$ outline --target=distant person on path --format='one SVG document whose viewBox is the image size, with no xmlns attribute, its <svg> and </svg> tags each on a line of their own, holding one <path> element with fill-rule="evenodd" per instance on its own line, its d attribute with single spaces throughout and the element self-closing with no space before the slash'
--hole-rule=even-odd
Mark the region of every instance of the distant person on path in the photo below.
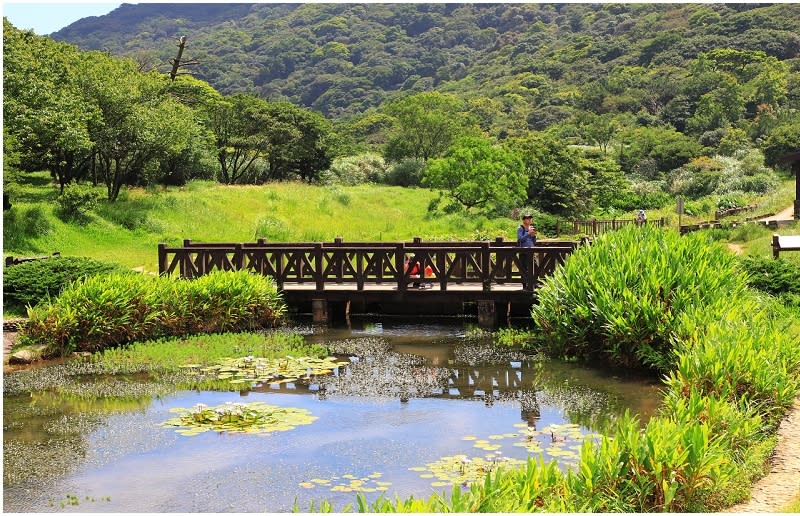
<svg viewBox="0 0 800 516">
<path fill-rule="evenodd" d="M 517 242 L 520 247 L 533 248 L 536 241 L 537 237 L 537 230 L 532 224 L 532 215 L 527 214 L 523 216 L 521 225 L 517 229 Z"/>
<path fill-rule="evenodd" d="M 637 225 L 641 226 L 645 225 L 647 221 L 647 217 L 644 209 L 640 209 L 637 215 L 636 219 Z"/>
</svg>

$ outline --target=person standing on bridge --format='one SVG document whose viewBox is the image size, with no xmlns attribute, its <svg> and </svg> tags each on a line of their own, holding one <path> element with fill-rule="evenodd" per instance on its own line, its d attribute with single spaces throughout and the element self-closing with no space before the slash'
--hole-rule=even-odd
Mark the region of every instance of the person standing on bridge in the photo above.
<svg viewBox="0 0 800 516">
<path fill-rule="evenodd" d="M 537 237 L 537 230 L 532 224 L 532 215 L 528 214 L 523 216 L 521 225 L 517 229 L 517 242 L 520 247 L 528 247 L 526 248 L 534 247 Z"/>
<path fill-rule="evenodd" d="M 517 231 L 517 242 L 520 247 L 525 248 L 533 248 L 537 238 L 537 231 L 532 222 L 532 215 L 526 214 L 522 217 L 522 222 Z M 530 276 L 530 271 L 532 256 L 526 257 L 521 255 L 520 260 L 520 271 L 522 278 L 523 288 L 530 291 L 533 287 Z"/>
</svg>

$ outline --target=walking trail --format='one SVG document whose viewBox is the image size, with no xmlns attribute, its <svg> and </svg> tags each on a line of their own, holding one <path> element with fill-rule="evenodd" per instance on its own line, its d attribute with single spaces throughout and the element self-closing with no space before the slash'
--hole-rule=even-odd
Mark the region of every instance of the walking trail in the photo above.
<svg viewBox="0 0 800 516">
<path fill-rule="evenodd" d="M 794 215 L 794 206 L 790 206 L 779 212 L 774 215 L 769 216 L 758 219 L 758 221 L 785 220 L 792 219 Z M 727 243 L 728 248 L 736 254 L 739 255 L 743 254 L 743 249 L 740 244 L 732 243 Z"/>
</svg>

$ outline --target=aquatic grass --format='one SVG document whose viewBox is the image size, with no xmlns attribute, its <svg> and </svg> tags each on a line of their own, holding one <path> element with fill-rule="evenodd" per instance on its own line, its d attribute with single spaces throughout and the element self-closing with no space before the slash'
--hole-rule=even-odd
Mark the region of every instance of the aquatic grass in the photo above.
<svg viewBox="0 0 800 516">
<path fill-rule="evenodd" d="M 533 331 L 529 329 L 511 328 L 499 328 L 495 337 L 495 343 L 506 346 L 517 346 L 526 344 L 532 341 L 535 335 Z"/>
<path fill-rule="evenodd" d="M 94 351 L 135 341 L 169 336 L 242 330 L 274 326 L 285 313 L 285 306 L 271 278 L 242 271 L 234 272 L 218 271 L 190 281 L 168 277 L 154 277 L 142 275 L 97 275 L 71 284 L 54 300 L 28 310 L 29 320 L 19 336 L 24 344 L 44 345 L 49 355 L 66 355 L 73 351 Z"/>
<path fill-rule="evenodd" d="M 278 332 L 262 333 L 243 332 L 239 333 L 206 334 L 179 338 L 164 338 L 133 343 L 129 346 L 106 349 L 92 354 L 89 360 L 99 365 L 104 371 L 117 373 L 121 372 L 145 370 L 155 370 L 165 372 L 175 372 L 189 365 L 209 366 L 220 363 L 224 358 L 250 356 L 274 359 L 283 357 L 288 354 L 321 358 L 327 355 L 327 350 L 324 346 L 306 343 L 301 335 L 289 332 Z"/>
</svg>

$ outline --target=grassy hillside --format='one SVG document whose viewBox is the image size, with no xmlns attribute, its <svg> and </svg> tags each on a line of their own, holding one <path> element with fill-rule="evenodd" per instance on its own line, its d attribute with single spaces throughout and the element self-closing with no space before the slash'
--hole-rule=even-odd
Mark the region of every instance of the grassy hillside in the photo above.
<svg viewBox="0 0 800 516">
<path fill-rule="evenodd" d="M 157 246 L 159 242 L 178 244 L 185 238 L 206 242 L 249 241 L 262 237 L 272 241 L 331 241 L 338 235 L 349 241 L 400 241 L 419 236 L 427 240 L 442 240 L 513 237 L 517 222 L 510 219 L 488 220 L 482 217 L 465 217 L 457 214 L 434 216 L 428 215 L 427 206 L 437 196 L 431 190 L 371 185 L 347 187 L 322 187 L 293 182 L 262 185 L 226 186 L 211 182 L 196 181 L 181 188 L 131 189 L 116 203 L 104 203 L 82 224 L 63 222 L 55 214 L 58 189 L 49 183 L 47 174 L 34 174 L 23 184 L 11 210 L 4 213 L 4 251 L 5 255 L 47 254 L 58 251 L 65 255 L 77 255 L 118 262 L 152 271 L 157 269 Z"/>
</svg>

